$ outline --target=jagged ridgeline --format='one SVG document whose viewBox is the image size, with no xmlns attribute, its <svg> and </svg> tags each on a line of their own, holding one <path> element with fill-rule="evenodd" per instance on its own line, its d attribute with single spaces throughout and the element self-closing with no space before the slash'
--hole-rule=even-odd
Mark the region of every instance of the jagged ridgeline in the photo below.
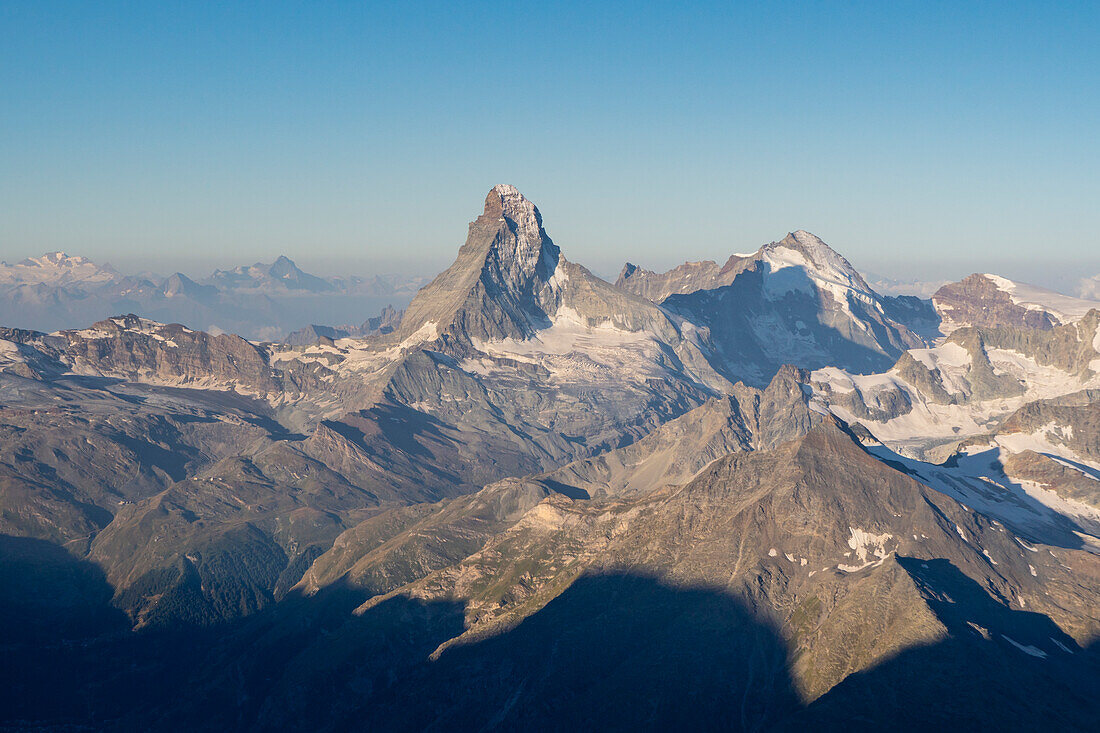
<svg viewBox="0 0 1100 733">
<path fill-rule="evenodd" d="M 511 185 L 491 189 L 453 264 L 415 294 L 407 308 L 304 328 L 280 341 L 206 332 L 200 322 L 163 324 L 147 310 L 41 332 L 10 323 L 0 330 L 0 608 L 6 683 L 0 687 L 0 727 L 16 729 L 507 729 L 835 729 L 855 723 L 893 729 L 1093 730 L 1100 708 L 1100 312 L 1095 304 L 990 275 L 973 275 L 927 299 L 885 297 L 824 241 L 802 229 L 724 263 L 690 262 L 662 274 L 628 263 L 614 285 L 564 257 L 535 206 Z M 347 290 L 280 261 L 222 272 L 202 283 L 173 275 L 157 296 L 198 300 L 271 287 L 319 295 Z M 7 267 L 21 287 L 63 267 L 69 282 L 116 282 L 88 261 L 57 257 Z"/>
</svg>

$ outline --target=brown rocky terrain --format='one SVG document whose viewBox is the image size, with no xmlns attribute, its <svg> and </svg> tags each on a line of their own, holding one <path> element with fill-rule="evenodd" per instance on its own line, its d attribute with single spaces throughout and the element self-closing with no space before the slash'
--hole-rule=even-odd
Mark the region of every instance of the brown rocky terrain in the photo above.
<svg viewBox="0 0 1100 733">
<path fill-rule="evenodd" d="M 492 189 L 453 265 L 421 291 L 393 331 L 267 344 L 126 315 L 55 333 L 0 329 L 0 647 L 10 673 L 0 688 L 0 727 L 16 729 L 691 729 L 758 730 L 851 727 L 1092 730 L 1099 709 L 1100 487 L 1100 313 L 1061 299 L 1050 311 L 1022 306 L 1045 294 L 994 279 L 948 289 L 936 307 L 958 314 L 949 336 L 929 341 L 926 303 L 881 298 L 842 256 L 802 230 L 726 264 L 690 263 L 662 276 L 628 268 L 615 286 L 561 257 L 536 207 L 509 185 Z M 257 274 L 224 272 L 226 283 Z"/>
</svg>

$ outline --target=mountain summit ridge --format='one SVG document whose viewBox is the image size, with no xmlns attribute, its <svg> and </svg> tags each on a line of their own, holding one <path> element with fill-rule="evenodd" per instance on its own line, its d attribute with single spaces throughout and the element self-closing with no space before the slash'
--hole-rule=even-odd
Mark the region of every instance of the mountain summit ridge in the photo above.
<svg viewBox="0 0 1100 733">
<path fill-rule="evenodd" d="M 397 333 L 403 340 L 423 330 L 458 338 L 467 337 L 495 340 L 506 338 L 527 338 L 540 326 L 547 325 L 556 308 L 555 292 L 562 282 L 554 277 L 563 261 L 560 251 L 543 229 L 541 215 L 536 206 L 511 185 L 499 184 L 491 189 L 486 198 L 482 214 L 469 225 L 468 235 L 453 264 L 422 289 L 408 308 Z"/>
</svg>

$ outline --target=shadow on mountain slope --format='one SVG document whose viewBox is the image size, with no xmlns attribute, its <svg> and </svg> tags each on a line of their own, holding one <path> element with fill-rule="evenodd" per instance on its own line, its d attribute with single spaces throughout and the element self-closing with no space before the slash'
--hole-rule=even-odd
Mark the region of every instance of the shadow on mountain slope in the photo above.
<svg viewBox="0 0 1100 733">
<path fill-rule="evenodd" d="M 911 576 L 950 635 L 938 644 L 910 649 L 870 669 L 853 674 L 784 723 L 784 730 L 838 730 L 859 726 L 900 731 L 937 729 L 980 731 L 1093 730 L 1100 711 L 1100 649 L 1096 643 L 1084 650 L 1045 615 L 1014 609 L 999 601 L 946 560 L 921 560 L 899 557 L 898 562 Z"/>
<path fill-rule="evenodd" d="M 37 539 L 0 535 L 0 698 L 0 724 L 26 718 L 37 719 L 47 710 L 67 708 L 71 696 L 77 696 L 86 680 L 65 663 L 74 653 L 99 639 L 128 634 L 129 622 L 125 615 L 111 605 L 113 591 L 101 569 L 94 564 L 77 559 L 58 545 Z"/>
<path fill-rule="evenodd" d="M 770 272 L 768 264 L 741 272 L 732 283 L 712 289 L 672 295 L 661 302 L 662 306 L 708 329 L 714 343 L 724 358 L 727 378 L 763 389 L 785 363 L 809 370 L 832 366 L 863 374 L 883 372 L 893 366 L 907 344 L 883 324 L 881 315 L 870 305 L 851 297 L 835 302 L 827 301 L 815 282 L 800 268 L 784 268 Z"/>
<path fill-rule="evenodd" d="M 0 699 L 0 728 L 83 725 L 116 730 L 525 730 L 644 729 L 767 730 L 779 728 L 839 729 L 866 722 L 901 731 L 943 724 L 978 730 L 1089 729 L 1097 711 L 1096 648 L 1081 650 L 1045 616 L 1008 608 L 946 561 L 897 560 L 912 577 L 951 635 L 935 645 L 910 649 L 872 669 L 853 675 L 805 708 L 790 677 L 791 660 L 786 643 L 760 610 L 720 589 L 678 587 L 641 572 L 584 575 L 541 609 L 509 630 L 436 650 L 464 632 L 467 609 L 461 603 L 392 596 L 354 613 L 367 599 L 364 592 L 337 584 L 309 597 L 294 595 L 250 617 L 216 627 L 125 632 L 106 604 L 110 587 L 93 577 L 85 610 L 90 620 L 106 612 L 99 636 L 75 638 L 57 630 L 48 640 L 20 633 L 38 595 L 25 590 L 39 574 L 37 567 L 9 561 L 13 538 L 4 538 L 4 677 Z M 95 574 L 86 562 L 70 561 L 67 572 Z"/>
<path fill-rule="evenodd" d="M 704 588 L 680 589 L 643 574 L 584 575 L 554 600 L 505 634 L 444 650 L 436 662 L 418 665 L 403 685 L 374 699 L 339 723 L 350 728 L 367 715 L 393 729 L 595 730 L 683 729 L 763 730 L 797 708 L 798 699 L 787 673 L 790 662 L 785 645 L 772 628 L 754 617 L 739 600 L 723 592 Z"/>
<path fill-rule="evenodd" d="M 72 641 L 130 628 L 124 613 L 111 606 L 113 591 L 101 569 L 94 564 L 78 560 L 60 546 L 43 540 L 5 535 L 0 535 L 0 630 L 0 644 L 35 642 Z"/>
</svg>

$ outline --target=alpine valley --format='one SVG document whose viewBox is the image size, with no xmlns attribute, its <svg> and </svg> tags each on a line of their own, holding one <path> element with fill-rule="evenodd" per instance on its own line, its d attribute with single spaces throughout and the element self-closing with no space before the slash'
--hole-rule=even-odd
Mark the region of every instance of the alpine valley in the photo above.
<svg viewBox="0 0 1100 733">
<path fill-rule="evenodd" d="M 0 309 L 0 428 L 0 730 L 852 730 L 1096 730 L 1100 699 L 1100 305 L 985 273 L 944 285 L 930 298 L 880 295 L 839 252 L 801 230 L 724 262 L 690 262 L 660 274 L 628 263 L 613 284 L 568 259 L 548 235 L 539 210 L 512 186 L 492 188 L 453 264 L 417 292 L 408 305 L 353 327 L 312 326 L 276 342 L 203 329 L 230 293 L 274 287 L 320 293 L 358 287 L 314 278 L 287 261 L 217 273 L 203 285 L 178 276 L 110 318 L 81 323 L 34 271 L 63 266 L 61 256 L 6 267 L 8 304 L 41 297 L 66 327 L 49 333 L 21 328 L 23 311 Z M 118 274 L 66 257 L 83 293 L 127 286 Z M 189 325 L 162 322 L 152 304 L 181 295 L 195 304 Z M 281 316 L 281 335 L 314 319 Z"/>
</svg>

